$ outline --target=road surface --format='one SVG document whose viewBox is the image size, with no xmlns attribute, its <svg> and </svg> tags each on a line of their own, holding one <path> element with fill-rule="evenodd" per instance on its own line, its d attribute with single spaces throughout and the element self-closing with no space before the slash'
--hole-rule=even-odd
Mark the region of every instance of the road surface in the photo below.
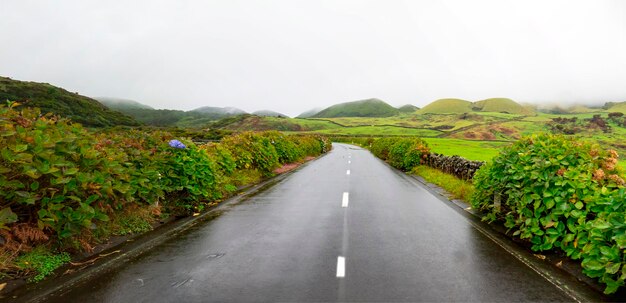
<svg viewBox="0 0 626 303">
<path fill-rule="evenodd" d="M 472 225 L 468 218 L 430 193 L 411 178 L 389 167 L 366 150 L 336 143 L 331 153 L 305 166 L 272 187 L 225 209 L 219 217 L 199 226 L 135 259 L 122 269 L 83 284 L 66 293 L 48 298 L 50 302 L 197 302 L 354 301 L 426 301 L 430 302 L 471 301 L 507 302 L 512 301 L 573 301 L 570 297 L 491 240 Z"/>
</svg>

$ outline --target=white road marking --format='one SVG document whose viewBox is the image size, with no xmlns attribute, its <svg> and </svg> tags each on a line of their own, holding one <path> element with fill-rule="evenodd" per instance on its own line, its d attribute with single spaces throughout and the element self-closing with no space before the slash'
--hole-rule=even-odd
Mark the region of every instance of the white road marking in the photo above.
<svg viewBox="0 0 626 303">
<path fill-rule="evenodd" d="M 347 170 L 346 175 L 350 175 L 350 170 Z"/>
<path fill-rule="evenodd" d="M 349 192 L 344 192 L 343 195 L 342 202 L 342 206 L 343 208 L 347 208 L 349 203 Z"/>
<path fill-rule="evenodd" d="M 348 164 L 351 164 L 351 161 L 349 159 Z"/>
<path fill-rule="evenodd" d="M 342 278 L 345 277 L 345 258 L 341 256 L 338 257 L 337 266 L 337 274 L 336 274 L 338 278 Z"/>
</svg>

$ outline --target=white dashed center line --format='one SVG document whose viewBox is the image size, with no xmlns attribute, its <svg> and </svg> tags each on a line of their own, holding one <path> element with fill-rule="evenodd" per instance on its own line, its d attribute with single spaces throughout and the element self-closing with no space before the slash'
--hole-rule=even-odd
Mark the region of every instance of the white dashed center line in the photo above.
<svg viewBox="0 0 626 303">
<path fill-rule="evenodd" d="M 348 163 L 349 164 L 352 162 L 349 160 Z"/>
<path fill-rule="evenodd" d="M 336 274 L 338 278 L 342 278 L 345 277 L 345 258 L 341 256 L 338 257 L 337 266 L 337 274 Z"/>
<path fill-rule="evenodd" d="M 342 202 L 342 206 L 343 208 L 347 208 L 349 203 L 349 194 L 348 192 L 344 192 L 343 195 Z"/>
<path fill-rule="evenodd" d="M 347 170 L 346 175 L 350 175 L 350 170 Z"/>
</svg>

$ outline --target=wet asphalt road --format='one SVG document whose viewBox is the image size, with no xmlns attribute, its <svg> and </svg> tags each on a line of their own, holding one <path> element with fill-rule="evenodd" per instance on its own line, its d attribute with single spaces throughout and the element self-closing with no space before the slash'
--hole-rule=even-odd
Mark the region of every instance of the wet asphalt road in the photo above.
<svg viewBox="0 0 626 303">
<path fill-rule="evenodd" d="M 474 228 L 465 217 L 430 193 L 410 178 L 388 167 L 366 150 L 336 143 L 335 148 L 329 155 L 309 164 L 274 186 L 244 201 L 225 209 L 222 215 L 143 255 L 115 273 L 110 273 L 60 296 L 50 298 L 49 302 L 210 302 L 327 301 L 488 301 L 493 302 L 526 301 L 573 301 L 569 297 Z M 341 269 L 340 256 L 346 263 Z"/>
</svg>

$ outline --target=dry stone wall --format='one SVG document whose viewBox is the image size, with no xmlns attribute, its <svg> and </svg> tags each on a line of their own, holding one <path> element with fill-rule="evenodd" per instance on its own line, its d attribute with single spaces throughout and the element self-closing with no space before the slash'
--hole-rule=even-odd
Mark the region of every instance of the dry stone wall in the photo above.
<svg viewBox="0 0 626 303">
<path fill-rule="evenodd" d="M 459 156 L 447 156 L 440 154 L 435 153 L 431 153 L 426 156 L 424 160 L 424 164 L 442 171 L 453 175 L 464 180 L 471 180 L 476 172 L 485 162 L 479 161 L 474 161 L 468 160 Z"/>
</svg>

